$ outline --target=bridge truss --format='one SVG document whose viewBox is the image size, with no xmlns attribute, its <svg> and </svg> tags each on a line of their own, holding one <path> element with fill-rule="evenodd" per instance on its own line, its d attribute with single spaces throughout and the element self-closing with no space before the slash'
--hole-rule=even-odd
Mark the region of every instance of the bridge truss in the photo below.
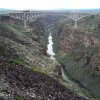
<svg viewBox="0 0 100 100">
<path fill-rule="evenodd" d="M 53 12 L 49 11 L 48 12 L 46 11 L 33 11 L 31 12 L 14 12 L 6 14 L 0 14 L 0 15 L 5 16 L 9 16 L 13 18 L 19 19 L 23 21 L 24 21 L 24 26 L 26 29 L 26 22 L 31 19 L 35 17 L 44 17 L 49 15 L 54 16 L 61 16 L 68 17 L 74 20 L 75 24 L 75 27 L 77 27 L 77 21 L 87 16 L 89 16 L 93 15 L 93 14 L 85 12 L 57 12 L 51 11 Z"/>
</svg>

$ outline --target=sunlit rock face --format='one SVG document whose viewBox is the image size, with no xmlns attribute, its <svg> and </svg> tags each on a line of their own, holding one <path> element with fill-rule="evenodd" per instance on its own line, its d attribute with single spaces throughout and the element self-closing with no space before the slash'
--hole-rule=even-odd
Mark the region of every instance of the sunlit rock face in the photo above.
<svg viewBox="0 0 100 100">
<path fill-rule="evenodd" d="M 68 52 L 73 51 L 73 47 L 74 48 L 76 43 L 83 44 L 85 48 L 86 47 L 87 48 L 88 47 L 92 47 L 90 46 L 96 47 L 100 47 L 100 42 L 99 37 L 96 36 L 92 34 L 88 34 L 84 32 L 77 30 L 75 30 L 67 28 L 64 30 L 63 31 L 60 35 L 60 48 L 65 51 Z"/>
</svg>

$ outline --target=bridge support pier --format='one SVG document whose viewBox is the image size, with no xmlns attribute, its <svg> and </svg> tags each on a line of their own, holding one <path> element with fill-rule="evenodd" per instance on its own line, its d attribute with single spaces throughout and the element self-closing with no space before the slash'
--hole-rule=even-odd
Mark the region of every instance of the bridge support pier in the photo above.
<svg viewBox="0 0 100 100">
<path fill-rule="evenodd" d="M 26 19 L 24 22 L 24 27 L 26 30 L 27 25 L 26 24 Z"/>
<path fill-rule="evenodd" d="M 78 27 L 77 22 L 77 20 L 75 20 L 74 27 L 77 28 Z"/>
<path fill-rule="evenodd" d="M 2 21 L 2 16 L 0 16 L 0 24 Z"/>
</svg>

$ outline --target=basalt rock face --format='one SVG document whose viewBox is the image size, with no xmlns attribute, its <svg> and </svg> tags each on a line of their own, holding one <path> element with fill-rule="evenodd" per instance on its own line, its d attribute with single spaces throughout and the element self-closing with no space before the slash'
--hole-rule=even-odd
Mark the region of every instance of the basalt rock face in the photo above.
<svg viewBox="0 0 100 100">
<path fill-rule="evenodd" d="M 61 50 L 64 54 L 64 56 L 61 56 L 62 58 L 59 57 L 61 63 L 65 65 L 65 71 L 70 75 L 72 79 L 79 83 L 80 85 L 88 90 L 96 97 L 100 98 L 100 61 L 100 36 L 95 35 L 86 33 L 78 30 L 72 29 L 67 27 L 63 27 L 62 30 L 61 28 L 59 33 L 59 29 L 58 27 L 58 31 L 59 45 L 59 49 L 58 55 L 60 55 L 59 52 L 61 52 Z"/>
<path fill-rule="evenodd" d="M 90 47 L 98 47 L 99 49 L 100 45 L 100 37 L 98 36 L 96 36 L 92 34 L 88 34 L 84 32 L 77 30 L 66 28 L 65 28 L 63 32 L 60 33 L 60 38 L 61 42 L 60 43 L 61 47 L 60 48 L 69 52 L 71 50 L 72 51 L 74 46 L 76 46 L 73 44 L 79 43 L 83 44 L 85 48 Z"/>
<path fill-rule="evenodd" d="M 11 25 L 23 26 L 23 24 L 24 24 L 22 20 L 13 18 L 14 17 L 4 16 L 0 16 L 0 22 L 5 23 L 7 23 Z"/>
<path fill-rule="evenodd" d="M 38 37 L 36 40 L 36 36 L 39 36 L 35 34 L 34 31 L 27 31 L 21 28 L 22 27 L 17 27 L 12 25 L 8 25 L 9 21 L 8 23 L 0 23 L 0 100 L 48 100 L 46 99 L 55 100 L 84 100 L 86 99 L 78 96 L 70 90 L 65 87 L 66 86 L 61 85 L 58 81 L 61 77 L 61 66 L 56 61 L 52 61 L 50 58 L 45 55 L 45 51 L 46 52 L 39 39 Z M 44 30 L 44 27 L 40 26 L 41 28 L 39 29 Z M 41 32 L 38 31 L 40 35 Z"/>
</svg>

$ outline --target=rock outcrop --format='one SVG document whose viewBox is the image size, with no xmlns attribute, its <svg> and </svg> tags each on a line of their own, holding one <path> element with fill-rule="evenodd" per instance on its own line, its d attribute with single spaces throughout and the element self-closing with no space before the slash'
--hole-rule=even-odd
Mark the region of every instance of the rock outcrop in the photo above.
<svg viewBox="0 0 100 100">
<path fill-rule="evenodd" d="M 82 43 L 86 48 L 91 46 L 94 47 L 98 47 L 99 49 L 100 45 L 100 41 L 99 37 L 96 36 L 92 34 L 88 34 L 84 32 L 77 30 L 66 28 L 63 30 L 64 31 L 60 33 L 61 45 L 61 49 L 64 49 L 70 51 L 72 49 L 73 49 L 75 43 Z"/>
</svg>

